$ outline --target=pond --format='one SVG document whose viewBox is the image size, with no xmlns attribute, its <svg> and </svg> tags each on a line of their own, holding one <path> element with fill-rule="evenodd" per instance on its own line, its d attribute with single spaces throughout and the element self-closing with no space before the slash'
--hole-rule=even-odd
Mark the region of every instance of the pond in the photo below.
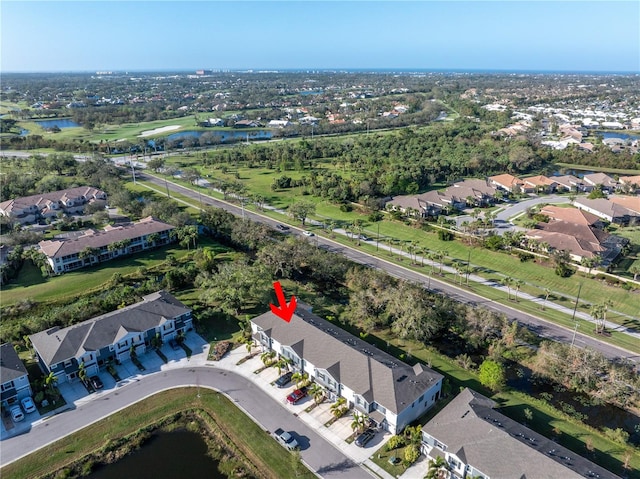
<svg viewBox="0 0 640 479">
<path fill-rule="evenodd" d="M 631 134 L 619 132 L 597 132 L 598 136 L 602 137 L 603 139 L 612 138 L 619 138 L 625 140 L 636 140 L 640 139 L 640 135 L 636 134 Z"/>
<path fill-rule="evenodd" d="M 35 120 L 35 123 L 45 129 L 49 129 L 55 126 L 61 129 L 66 128 L 70 128 L 79 127 L 79 124 L 69 119 L 52 119 L 48 120 Z"/>
<path fill-rule="evenodd" d="M 220 142 L 224 142 L 226 140 L 230 140 L 234 141 L 243 140 L 247 138 L 252 139 L 268 139 L 272 137 L 271 131 L 267 130 L 254 130 L 244 131 L 240 130 L 228 131 L 190 131 L 185 131 L 168 135 L 167 140 L 171 141 L 184 139 L 187 138 L 199 138 L 205 134 L 217 138 Z"/>
<path fill-rule="evenodd" d="M 138 450 L 115 463 L 100 467 L 86 478 L 95 479 L 150 478 L 159 479 L 192 478 L 227 479 L 227 477 L 219 472 L 217 467 L 218 462 L 207 455 L 207 446 L 203 439 L 196 433 L 183 430 L 160 433 L 155 435 Z"/>
</svg>

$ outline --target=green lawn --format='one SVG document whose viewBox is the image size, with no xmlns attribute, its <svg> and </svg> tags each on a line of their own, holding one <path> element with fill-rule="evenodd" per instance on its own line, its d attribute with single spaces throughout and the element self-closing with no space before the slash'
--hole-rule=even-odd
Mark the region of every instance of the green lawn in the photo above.
<svg viewBox="0 0 640 479">
<path fill-rule="evenodd" d="M 27 262 L 16 280 L 2 287 L 2 306 L 13 304 L 24 299 L 30 299 L 36 301 L 47 301 L 72 297 L 93 290 L 102 288 L 112 277 L 116 272 L 125 275 L 135 272 L 141 267 L 151 268 L 165 262 L 167 254 L 172 254 L 178 259 L 189 252 L 185 249 L 175 245 L 172 245 L 155 250 L 142 252 L 126 257 L 120 258 L 91 267 L 43 279 L 38 270 Z"/>
<path fill-rule="evenodd" d="M 528 426 L 540 434 L 552 438 L 569 449 L 618 474 L 623 474 L 622 464 L 626 453 L 631 452 L 631 472 L 626 477 L 640 479 L 640 450 L 622 446 L 609 440 L 600 432 L 568 417 L 549 405 L 517 391 L 509 390 L 494 394 L 481 385 L 475 372 L 464 370 L 451 359 L 420 343 L 412 341 L 400 340 L 387 329 L 368 336 L 366 340 L 398 357 L 401 352 L 410 353 L 406 360 L 410 362 L 420 360 L 442 374 L 450 381 L 452 394 L 455 396 L 461 388 L 468 387 L 495 400 L 500 405 L 500 412 L 521 423 L 527 423 L 523 410 L 529 408 L 533 413 L 533 420 Z M 384 465 L 383 462 L 390 454 L 381 449 L 372 459 L 389 472 L 402 472 L 402 468 L 398 466 Z M 436 414 L 438 410 L 433 410 L 420 420 L 422 425 Z M 592 453 L 586 449 L 586 440 L 591 439 L 594 449 Z M 376 460 L 379 452 L 384 457 L 380 460 Z M 560 435 L 556 436 L 554 428 L 560 431 Z"/>
<path fill-rule="evenodd" d="M 58 470 L 100 448 L 109 440 L 126 436 L 135 432 L 139 429 L 156 423 L 175 412 L 193 409 L 202 410 L 212 417 L 216 424 L 232 441 L 257 469 L 263 472 L 266 477 L 275 479 L 295 477 L 291 469 L 291 455 L 225 397 L 208 389 L 183 388 L 166 391 L 148 398 L 41 449 L 30 455 L 5 467 L 0 470 L 2 477 L 10 477 L 15 479 L 39 477 Z M 299 477 L 310 479 L 315 476 L 306 470 Z"/>
</svg>

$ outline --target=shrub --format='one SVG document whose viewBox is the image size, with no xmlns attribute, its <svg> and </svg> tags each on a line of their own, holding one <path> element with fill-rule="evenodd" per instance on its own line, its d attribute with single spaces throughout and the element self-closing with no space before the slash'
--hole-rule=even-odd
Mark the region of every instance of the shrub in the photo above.
<svg viewBox="0 0 640 479">
<path fill-rule="evenodd" d="M 388 451 L 390 451 L 402 446 L 404 446 L 406 443 L 405 437 L 401 435 L 393 435 L 388 441 L 386 445 L 387 452 Z"/>
<path fill-rule="evenodd" d="M 629 439 L 629 433 L 621 428 L 611 429 L 604 426 L 603 431 L 606 437 L 619 444 L 626 445 Z"/>
<path fill-rule="evenodd" d="M 420 451 L 418 447 L 414 444 L 411 444 L 405 449 L 404 456 L 405 463 L 409 465 L 414 463 L 420 456 Z"/>
<path fill-rule="evenodd" d="M 353 209 L 353 207 L 349 204 L 344 203 L 346 204 L 340 204 L 340 211 L 345 212 L 351 212 Z"/>
<path fill-rule="evenodd" d="M 438 229 L 438 238 L 442 241 L 451 241 L 454 239 L 454 235 L 452 232 L 440 229 L 439 231 Z"/>
<path fill-rule="evenodd" d="M 531 254 L 526 252 L 520 252 L 519 251 L 518 256 L 521 262 L 526 262 L 534 258 L 534 255 Z"/>
</svg>

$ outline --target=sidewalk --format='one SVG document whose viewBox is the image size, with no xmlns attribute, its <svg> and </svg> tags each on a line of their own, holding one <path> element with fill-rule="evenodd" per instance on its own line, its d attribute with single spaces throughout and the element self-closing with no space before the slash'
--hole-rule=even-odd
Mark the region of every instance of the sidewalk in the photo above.
<svg viewBox="0 0 640 479">
<path fill-rule="evenodd" d="M 313 399 L 306 397 L 297 404 L 293 405 L 286 403 L 286 396 L 295 389 L 295 384 L 291 384 L 284 388 L 279 388 L 272 383 L 278 378 L 278 372 L 276 368 L 272 367 L 267 368 L 258 373 L 255 372 L 265 367 L 258 354 L 240 364 L 236 364 L 249 355 L 243 346 L 228 352 L 220 361 L 207 361 L 207 365 L 231 371 L 247 378 L 272 397 L 285 408 L 315 430 L 320 435 L 357 464 L 362 466 L 375 477 L 379 477 L 383 479 L 394 479 L 387 472 L 381 469 L 369 459 L 378 448 L 382 447 L 391 436 L 388 432 L 380 431 L 366 447 L 362 448 L 346 441 L 353 433 L 351 426 L 352 419 L 350 415 L 343 416 L 328 427 L 324 425 L 332 417 L 330 413 L 330 403 L 325 401 L 308 412 L 304 410 L 314 404 Z"/>
</svg>

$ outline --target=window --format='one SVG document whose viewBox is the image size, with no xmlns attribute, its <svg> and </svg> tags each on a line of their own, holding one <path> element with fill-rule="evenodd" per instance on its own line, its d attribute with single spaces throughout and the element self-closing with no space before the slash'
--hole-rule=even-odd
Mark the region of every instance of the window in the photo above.
<svg viewBox="0 0 640 479">
<path fill-rule="evenodd" d="M 422 402 L 424 399 L 424 394 L 420 396 L 418 402 Z"/>
<path fill-rule="evenodd" d="M 64 367 L 67 368 L 72 366 L 72 360 L 70 359 L 65 361 L 64 362 Z"/>
<path fill-rule="evenodd" d="M 8 382 L 1 385 L 1 391 L 3 392 L 7 390 L 12 389 L 14 388 L 14 384 L 12 380 Z"/>
</svg>

